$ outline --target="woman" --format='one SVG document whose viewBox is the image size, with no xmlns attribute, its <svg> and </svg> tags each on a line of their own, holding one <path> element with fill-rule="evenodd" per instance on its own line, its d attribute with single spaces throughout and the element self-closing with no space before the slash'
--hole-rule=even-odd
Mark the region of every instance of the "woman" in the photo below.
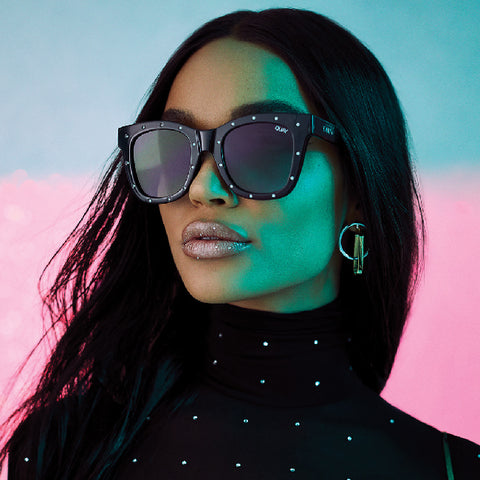
<svg viewBox="0 0 480 480">
<path fill-rule="evenodd" d="M 238 12 L 218 18 L 200 28 L 178 49 L 159 76 L 135 125 L 119 129 L 119 152 L 94 198 L 84 222 L 70 236 L 70 254 L 46 300 L 55 321 L 66 327 L 34 396 L 17 412 L 25 419 L 8 443 L 10 478 L 80 479 L 91 478 L 245 479 L 474 478 L 480 474 L 479 446 L 429 427 L 386 403 L 378 396 L 388 379 L 411 300 L 419 256 L 416 214 L 421 215 L 409 158 L 403 117 L 391 83 L 379 63 L 355 37 L 321 15 L 293 9 L 275 9 L 258 12 Z"/>
</svg>

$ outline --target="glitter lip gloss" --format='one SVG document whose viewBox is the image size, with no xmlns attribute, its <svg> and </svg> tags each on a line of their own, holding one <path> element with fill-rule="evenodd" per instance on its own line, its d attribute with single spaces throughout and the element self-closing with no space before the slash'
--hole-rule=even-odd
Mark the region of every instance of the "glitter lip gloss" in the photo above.
<svg viewBox="0 0 480 480">
<path fill-rule="evenodd" d="M 216 222 L 208 222 L 196 221 L 189 224 L 184 230 L 182 236 L 182 247 L 183 251 L 186 255 L 196 259 L 210 259 L 227 257 L 235 255 L 241 252 L 250 246 L 251 242 L 249 240 L 222 223 Z"/>
</svg>

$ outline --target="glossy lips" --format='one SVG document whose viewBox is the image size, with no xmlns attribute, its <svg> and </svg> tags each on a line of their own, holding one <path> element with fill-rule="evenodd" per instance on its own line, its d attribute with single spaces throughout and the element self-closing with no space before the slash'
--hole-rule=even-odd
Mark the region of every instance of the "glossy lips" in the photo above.
<svg viewBox="0 0 480 480">
<path fill-rule="evenodd" d="M 247 239 L 222 223 L 196 221 L 189 224 L 184 230 L 182 236 L 183 243 L 182 247 L 185 254 L 196 259 L 210 259 L 226 257 L 236 255 L 249 246 L 251 242 Z"/>
</svg>

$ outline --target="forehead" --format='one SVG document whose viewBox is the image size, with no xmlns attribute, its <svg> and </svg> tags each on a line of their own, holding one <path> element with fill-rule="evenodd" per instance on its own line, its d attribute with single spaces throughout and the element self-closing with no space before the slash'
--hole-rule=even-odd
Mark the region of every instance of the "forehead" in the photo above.
<svg viewBox="0 0 480 480">
<path fill-rule="evenodd" d="M 232 115 L 232 111 L 243 105 L 269 100 L 288 103 L 302 112 L 309 112 L 310 110 L 294 75 L 286 63 L 274 54 L 256 45 L 246 42 L 242 42 L 229 38 L 212 41 L 193 54 L 179 72 L 172 85 L 167 101 L 165 110 L 172 109 L 188 112 L 196 120 L 197 128 L 214 128 L 230 120 Z"/>
</svg>

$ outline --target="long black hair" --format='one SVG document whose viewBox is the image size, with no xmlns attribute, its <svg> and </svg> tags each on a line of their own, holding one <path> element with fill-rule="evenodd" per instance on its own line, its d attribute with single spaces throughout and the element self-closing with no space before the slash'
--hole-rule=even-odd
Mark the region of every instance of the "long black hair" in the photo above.
<svg viewBox="0 0 480 480">
<path fill-rule="evenodd" d="M 197 376 L 197 360 L 203 349 L 202 336 L 206 306 L 190 297 L 177 274 L 157 207 L 139 202 L 129 189 L 119 152 L 114 158 L 84 216 L 61 249 L 69 254 L 44 300 L 52 321 L 52 328 L 63 332 L 34 394 L 11 416 L 24 421 L 4 447 L 3 456 L 10 449 L 13 469 L 24 469 L 23 458 L 28 455 L 39 479 L 110 478 L 116 463 L 152 411 L 161 404 L 175 410 L 188 400 Z M 388 379 L 410 306 L 418 266 L 423 221 L 410 160 L 405 124 L 399 103 L 388 76 L 370 51 L 346 30 L 320 14 L 296 9 L 272 9 L 258 12 L 240 11 L 220 17 L 202 26 L 178 48 L 156 80 L 136 121 L 158 120 L 163 111 L 173 79 L 190 56 L 209 41 L 228 36 L 265 47 L 287 62 L 313 106 L 339 128 L 344 173 L 350 190 L 358 200 L 367 229 L 368 255 L 364 275 L 354 279 L 351 263 L 344 259 L 340 282 L 340 300 L 351 331 L 349 354 L 353 368 L 367 386 L 379 393 Z"/>
</svg>

